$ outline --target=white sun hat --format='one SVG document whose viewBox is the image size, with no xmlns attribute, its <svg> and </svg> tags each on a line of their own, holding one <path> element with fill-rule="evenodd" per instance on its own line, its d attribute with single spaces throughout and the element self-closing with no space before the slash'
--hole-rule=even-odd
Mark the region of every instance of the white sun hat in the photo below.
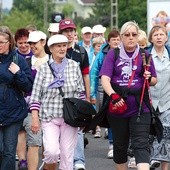
<svg viewBox="0 0 170 170">
<path fill-rule="evenodd" d="M 33 31 L 29 33 L 29 36 L 27 42 L 37 42 L 41 40 L 42 38 L 42 40 L 46 40 L 47 37 L 45 33 L 41 31 Z"/>
<path fill-rule="evenodd" d="M 48 41 L 47 43 L 48 47 L 49 47 L 54 44 L 61 43 L 67 43 L 68 42 L 68 38 L 64 35 L 60 34 L 56 34 L 56 35 L 51 36 Z"/>
<path fill-rule="evenodd" d="M 86 26 L 82 28 L 81 31 L 82 34 L 88 33 L 92 33 L 92 31 L 91 27 Z"/>
<path fill-rule="evenodd" d="M 93 25 L 92 32 L 95 33 L 104 33 L 106 31 L 106 27 L 104 27 L 101 25 L 95 25 L 94 27 Z"/>
</svg>

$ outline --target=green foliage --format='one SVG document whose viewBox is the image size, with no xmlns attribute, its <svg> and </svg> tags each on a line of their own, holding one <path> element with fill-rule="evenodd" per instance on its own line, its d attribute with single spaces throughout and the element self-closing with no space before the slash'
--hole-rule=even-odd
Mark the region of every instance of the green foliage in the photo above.
<svg viewBox="0 0 170 170">
<path fill-rule="evenodd" d="M 44 5 L 46 5 L 47 3 L 48 7 L 48 17 L 49 19 L 51 15 L 54 11 L 53 12 L 54 8 L 54 3 L 53 5 L 52 0 L 22 0 L 22 2 L 21 4 L 21 0 L 14 0 L 13 2 L 13 6 L 12 11 L 15 8 L 19 9 L 21 11 L 25 11 L 25 9 L 29 10 L 29 12 L 36 16 L 37 19 L 41 19 L 43 22 L 44 10 Z"/>
<path fill-rule="evenodd" d="M 118 26 L 119 28 L 126 22 L 130 20 L 135 21 L 138 23 L 141 29 L 146 30 L 147 24 L 147 6 L 146 8 L 147 2 L 143 0 L 118 0 Z M 110 22 L 111 4 L 111 0 L 104 0 L 106 1 L 100 0 L 96 0 L 96 4 L 93 8 L 94 17 L 96 21 L 97 21 L 105 26 L 109 27 L 110 26 Z M 113 1 L 114 3 L 114 0 Z"/>
<path fill-rule="evenodd" d="M 147 25 L 147 5 L 146 1 L 136 0 L 119 0 L 118 9 L 118 16 L 119 28 L 126 22 L 130 20 L 132 21 L 136 21 L 138 23 L 139 27 L 145 31 L 146 31 Z"/>
<path fill-rule="evenodd" d="M 11 30 L 15 31 L 17 27 L 18 28 L 23 27 L 29 24 L 31 24 L 36 25 L 36 26 L 38 29 L 46 32 L 47 30 L 46 28 L 44 31 L 44 25 L 45 23 L 45 27 L 51 20 L 51 16 L 54 11 L 52 10 L 56 9 L 54 7 L 53 0 L 22 0 L 22 2 L 21 4 L 21 0 L 13 0 L 13 6 L 9 14 L 3 16 L 2 20 L 2 24 L 8 25 L 9 26 Z M 48 21 L 44 22 L 44 12 L 45 6 L 47 3 L 47 20 Z"/>
<path fill-rule="evenodd" d="M 74 6 L 68 3 L 65 5 L 64 6 L 62 12 L 65 16 L 65 17 L 69 17 L 73 14 L 74 10 Z"/>
<path fill-rule="evenodd" d="M 110 0 L 104 0 L 106 1 L 100 0 L 96 0 L 95 6 L 93 7 L 92 8 L 94 15 L 92 15 L 92 16 L 96 22 L 94 23 L 99 24 L 100 23 L 105 26 L 109 26 L 110 24 L 110 10 L 111 12 Z M 96 24 L 92 24 L 94 25 Z"/>
<path fill-rule="evenodd" d="M 10 15 L 7 15 L 3 16 L 2 23 L 2 25 L 5 25 L 9 27 L 14 34 L 18 28 L 22 28 L 25 27 L 30 24 L 41 25 L 41 23 L 37 21 L 34 15 L 32 14 L 27 10 L 23 11 L 19 11 L 18 9 L 12 9 L 14 10 L 10 12 Z"/>
</svg>

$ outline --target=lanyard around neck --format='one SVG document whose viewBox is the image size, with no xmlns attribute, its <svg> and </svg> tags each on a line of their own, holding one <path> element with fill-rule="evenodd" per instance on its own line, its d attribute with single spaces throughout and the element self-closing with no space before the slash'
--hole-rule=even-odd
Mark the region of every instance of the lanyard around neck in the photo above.
<svg viewBox="0 0 170 170">
<path fill-rule="evenodd" d="M 138 60 L 139 54 L 138 54 L 135 59 L 134 66 L 135 67 L 131 67 L 135 69 L 132 70 L 132 74 L 128 83 L 128 89 L 130 87 L 134 78 L 134 77 L 137 67 Z"/>
</svg>

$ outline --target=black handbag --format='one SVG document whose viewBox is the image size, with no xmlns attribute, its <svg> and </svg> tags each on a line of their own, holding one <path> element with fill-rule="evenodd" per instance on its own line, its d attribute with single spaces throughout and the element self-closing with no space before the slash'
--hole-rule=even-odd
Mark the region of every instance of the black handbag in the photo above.
<svg viewBox="0 0 170 170">
<path fill-rule="evenodd" d="M 63 109 L 63 116 L 65 123 L 69 124 L 70 126 L 77 127 L 84 127 L 90 124 L 92 119 L 92 116 L 96 114 L 96 112 L 92 104 L 85 100 L 80 99 L 76 98 L 64 98 L 63 101 L 64 104 Z"/>
<path fill-rule="evenodd" d="M 92 120 L 92 116 L 96 114 L 96 111 L 91 103 L 85 100 L 80 99 L 76 98 L 64 98 L 64 92 L 63 92 L 61 87 L 59 87 L 60 94 L 63 98 L 63 105 L 64 103 L 63 110 L 63 116 L 65 123 L 69 124 L 70 126 L 77 127 L 84 127 L 90 124 L 91 120 Z M 54 77 L 55 77 L 54 71 L 53 70 L 48 60 L 48 65 Z"/>
</svg>

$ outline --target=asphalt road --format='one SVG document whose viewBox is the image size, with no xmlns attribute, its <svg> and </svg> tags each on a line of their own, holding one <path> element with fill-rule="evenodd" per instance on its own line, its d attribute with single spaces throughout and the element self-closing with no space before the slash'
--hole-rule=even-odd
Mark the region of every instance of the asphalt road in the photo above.
<svg viewBox="0 0 170 170">
<path fill-rule="evenodd" d="M 108 140 L 104 138 L 104 129 L 102 129 L 102 137 L 100 138 L 94 138 L 94 137 L 91 133 L 87 133 L 86 136 L 88 138 L 89 142 L 85 149 L 86 165 L 86 170 L 115 170 L 115 166 L 113 161 L 112 159 L 108 159 L 107 156 L 108 149 L 109 143 L 108 145 Z M 155 169 L 158 170 L 160 170 L 160 168 Z M 132 168 L 128 170 L 133 170 Z M 16 164 L 17 166 L 17 161 Z M 41 165 L 41 162 L 40 163 Z"/>
<path fill-rule="evenodd" d="M 115 170 L 115 165 L 112 159 L 108 159 L 107 156 L 108 149 L 109 143 L 108 145 L 108 140 L 103 137 L 102 138 L 97 138 L 96 140 L 92 134 L 88 133 L 86 135 L 87 139 L 88 137 L 89 143 L 85 148 L 86 166 L 86 170 Z M 102 129 L 102 132 L 103 136 L 104 136 L 104 129 Z M 129 170 L 134 170 L 131 168 L 129 168 Z M 155 169 L 158 170 L 160 170 L 160 168 Z"/>
</svg>

